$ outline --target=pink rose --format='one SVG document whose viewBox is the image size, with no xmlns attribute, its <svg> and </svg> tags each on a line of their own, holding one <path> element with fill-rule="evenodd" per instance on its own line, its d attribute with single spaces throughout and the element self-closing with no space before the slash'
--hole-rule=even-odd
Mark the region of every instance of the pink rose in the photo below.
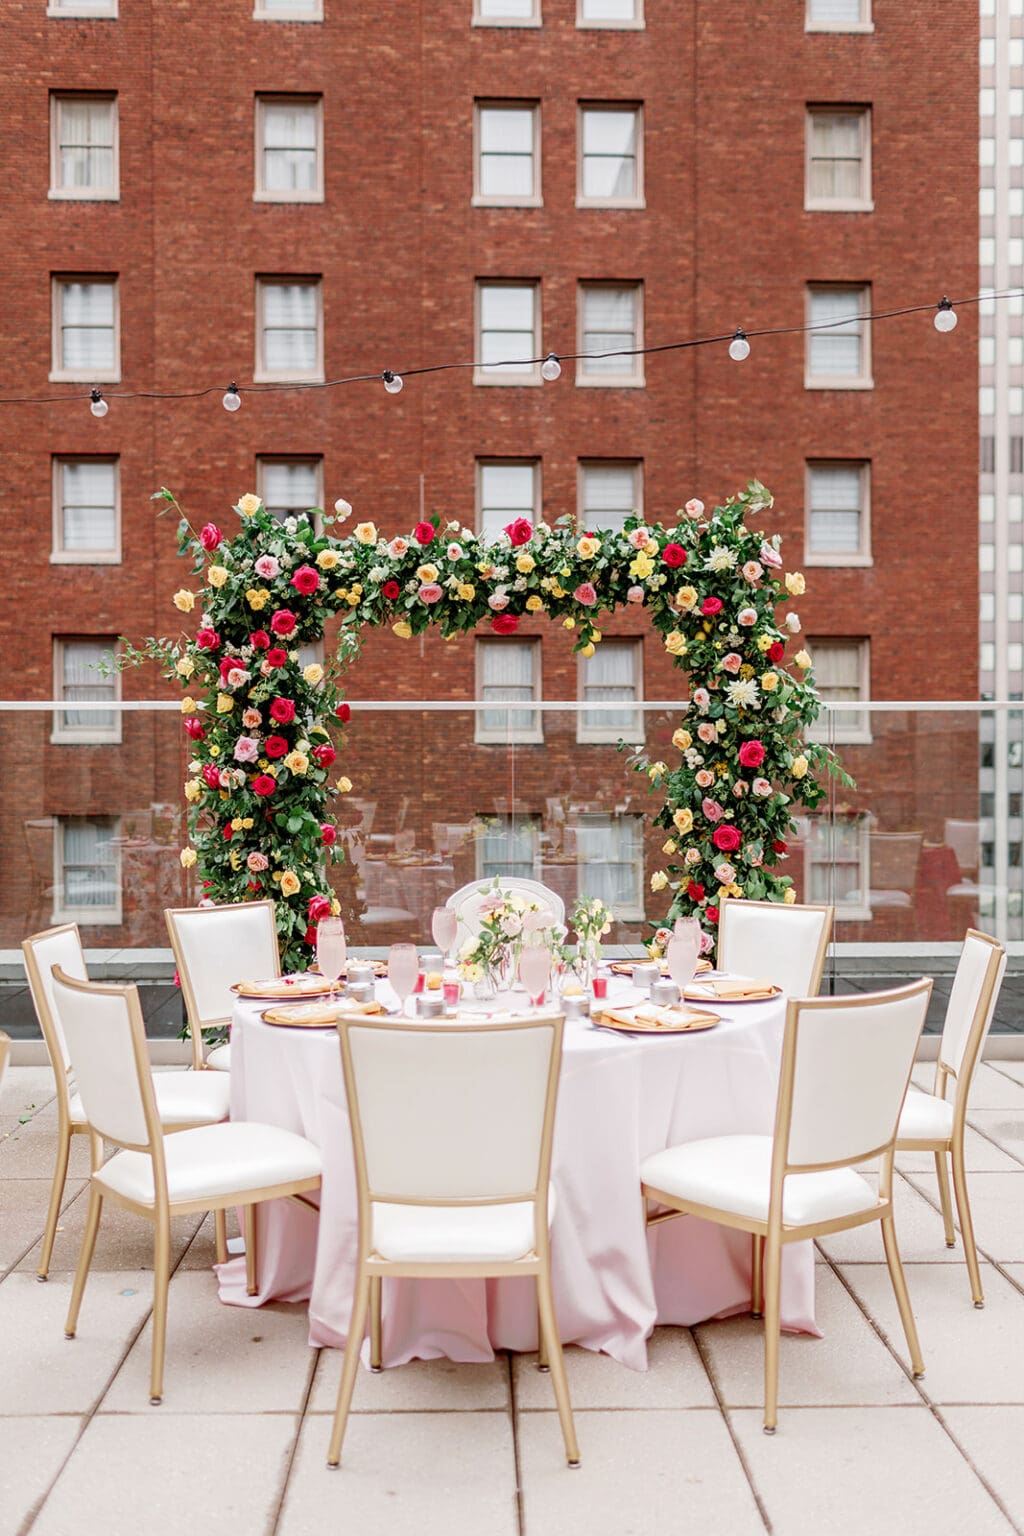
<svg viewBox="0 0 1024 1536">
<path fill-rule="evenodd" d="M 212 789 L 219 789 L 220 785 L 220 771 L 215 764 L 209 763 L 202 768 L 202 776 L 207 786 Z"/>
<path fill-rule="evenodd" d="M 695 521 L 700 519 L 704 512 L 705 508 L 705 504 L 700 500 L 696 498 L 692 498 L 685 504 L 684 511 L 686 516 L 691 520 Z"/>
<path fill-rule="evenodd" d="M 720 821 L 724 813 L 723 807 L 716 801 L 706 796 L 702 802 L 702 810 L 703 814 L 708 821 L 715 822 Z"/>
<path fill-rule="evenodd" d="M 336 760 L 337 755 L 334 748 L 329 744 L 323 744 L 313 748 L 310 754 L 318 767 L 325 769 L 330 767 Z"/>
<path fill-rule="evenodd" d="M 765 747 L 760 739 L 750 739 L 743 742 L 739 749 L 738 757 L 741 765 L 748 768 L 755 768 L 761 765 L 765 757 Z"/>
<path fill-rule="evenodd" d="M 256 794 L 262 797 L 269 797 L 273 795 L 277 787 L 276 781 L 272 776 L 260 774 L 253 779 L 251 787 Z"/>
<path fill-rule="evenodd" d="M 737 616 L 737 620 L 738 624 L 744 627 L 753 627 L 757 622 L 757 613 L 755 609 L 747 607 L 741 610 Z"/>
<path fill-rule="evenodd" d="M 663 563 L 673 569 L 677 568 L 686 563 L 687 553 L 683 546 L 671 541 L 665 546 L 662 556 Z"/>
<path fill-rule="evenodd" d="M 710 771 L 706 769 L 700 769 L 695 776 L 697 786 L 705 789 L 713 786 L 714 782 L 714 774 Z"/>
<path fill-rule="evenodd" d="M 420 586 L 417 594 L 421 601 L 429 605 L 435 604 L 440 600 L 443 595 L 443 589 L 438 583 L 427 583 Z"/>
<path fill-rule="evenodd" d="M 259 710 L 252 708 L 246 708 L 242 714 L 242 724 L 248 730 L 256 729 L 262 722 L 262 717 Z"/>
<path fill-rule="evenodd" d="M 722 609 L 723 603 L 720 598 L 713 596 L 708 596 L 703 601 L 701 607 L 701 612 L 704 617 L 715 617 Z"/>
<path fill-rule="evenodd" d="M 513 633 L 518 629 L 519 617 L 514 615 L 506 614 L 498 614 L 492 621 L 492 630 L 498 634 L 506 634 Z"/>
<path fill-rule="evenodd" d="M 575 590 L 573 594 L 574 600 L 585 606 L 591 606 L 595 604 L 597 600 L 597 595 L 596 590 L 592 583 L 588 582 L 583 582 Z"/>
<path fill-rule="evenodd" d="M 514 546 L 519 546 L 528 543 L 532 537 L 533 525 L 530 520 L 521 517 L 513 520 L 510 524 L 505 526 L 504 531 Z"/>
<path fill-rule="evenodd" d="M 756 777 L 753 782 L 752 786 L 753 792 L 756 796 L 763 798 L 769 796 L 772 792 L 771 785 L 769 781 L 763 777 Z"/>
<path fill-rule="evenodd" d="M 627 602 L 637 604 L 642 604 L 645 596 L 644 589 L 639 586 L 631 586 L 627 592 Z"/>
<path fill-rule="evenodd" d="M 280 567 L 277 558 L 271 555 L 263 555 L 254 562 L 254 570 L 261 577 L 267 580 L 271 580 L 277 577 L 280 571 Z"/>
<path fill-rule="evenodd" d="M 227 686 L 233 689 L 243 686 L 250 678 L 250 674 L 246 669 L 236 666 L 229 669 L 225 679 Z"/>
<path fill-rule="evenodd" d="M 700 951 L 701 955 L 706 955 L 710 953 L 714 947 L 714 941 L 710 935 L 702 932 L 700 942 Z"/>
<path fill-rule="evenodd" d="M 764 566 L 776 569 L 781 569 L 783 565 L 783 560 L 780 554 L 769 543 L 763 543 L 759 552 L 759 557 Z"/>
<path fill-rule="evenodd" d="M 425 546 L 431 543 L 435 537 L 436 531 L 434 525 L 425 521 L 417 523 L 413 531 L 413 536 L 419 545 Z"/>
<path fill-rule="evenodd" d="M 192 740 L 199 741 L 205 738 L 206 733 L 201 721 L 198 717 L 193 716 L 189 716 L 184 718 L 182 722 L 186 735 Z"/>
<path fill-rule="evenodd" d="M 712 837 L 712 842 L 721 852 L 734 852 L 738 850 L 741 844 L 741 836 L 737 829 L 730 825 L 722 825 L 717 827 Z"/>
<path fill-rule="evenodd" d="M 627 536 L 629 542 L 632 547 L 638 550 L 644 549 L 651 540 L 651 535 L 649 530 L 645 527 L 641 526 L 631 530 Z"/>
<path fill-rule="evenodd" d="M 321 825 L 320 831 L 322 844 L 326 846 L 330 846 L 334 845 L 337 839 L 337 829 L 335 825 L 328 823 Z"/>
<path fill-rule="evenodd" d="M 727 885 L 732 883 L 735 878 L 735 870 L 731 864 L 727 861 L 723 860 L 720 864 L 715 867 L 714 872 L 715 879 L 721 884 Z"/>
<path fill-rule="evenodd" d="M 742 657 L 737 653 L 734 652 L 725 654 L 720 664 L 722 669 L 734 675 L 738 673 L 742 665 Z"/>
<path fill-rule="evenodd" d="M 748 583 L 753 584 L 757 582 L 764 574 L 762 565 L 757 561 L 752 560 L 745 563 L 742 568 L 742 574 L 744 578 Z"/>
<path fill-rule="evenodd" d="M 508 596 L 502 593 L 497 593 L 488 598 L 488 605 L 494 612 L 500 612 L 508 606 L 510 600 Z"/>
<path fill-rule="evenodd" d="M 735 798 L 741 798 L 748 793 L 749 787 L 745 780 L 737 780 L 733 786 L 732 792 Z"/>
<path fill-rule="evenodd" d="M 196 646 L 202 650 L 216 650 L 220 644 L 220 638 L 216 631 L 209 627 L 203 627 L 198 630 L 196 636 Z"/>
<path fill-rule="evenodd" d="M 297 569 L 292 578 L 290 583 L 300 595 L 310 596 L 318 590 L 320 583 L 319 573 L 310 565 L 303 565 Z"/>
<path fill-rule="evenodd" d="M 717 731 L 716 727 L 713 723 L 705 721 L 698 726 L 698 736 L 701 741 L 707 744 L 717 743 Z"/>
<path fill-rule="evenodd" d="M 389 543 L 387 547 L 389 555 L 394 559 L 399 559 L 408 552 L 409 545 L 407 540 L 400 537 L 396 537 Z"/>
<path fill-rule="evenodd" d="M 248 762 L 255 761 L 259 754 L 259 743 L 257 739 L 246 736 L 240 736 L 235 744 L 233 755 L 238 762 Z"/>
<path fill-rule="evenodd" d="M 260 872 L 266 870 L 269 866 L 269 861 L 266 855 L 258 851 L 254 851 L 247 856 L 246 863 L 250 871 L 255 872 Z"/>
<path fill-rule="evenodd" d="M 694 690 L 692 696 L 692 700 L 695 706 L 703 713 L 710 707 L 710 693 L 705 689 L 701 687 Z"/>
<path fill-rule="evenodd" d="M 216 524 L 208 523 L 202 529 L 199 536 L 201 545 L 206 551 L 211 552 L 217 548 L 222 540 L 222 534 Z"/>
</svg>

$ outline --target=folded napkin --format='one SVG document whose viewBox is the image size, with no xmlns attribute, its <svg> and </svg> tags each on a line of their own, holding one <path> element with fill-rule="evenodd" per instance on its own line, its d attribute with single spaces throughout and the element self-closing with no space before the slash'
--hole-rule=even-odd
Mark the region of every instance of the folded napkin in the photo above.
<svg viewBox="0 0 1024 1536">
<path fill-rule="evenodd" d="M 344 1001 L 331 1005 L 323 1003 L 304 1003 L 276 1006 L 265 1010 L 263 1017 L 265 1021 L 274 1024 L 313 1028 L 334 1026 L 341 1016 L 358 1014 L 363 1015 L 381 1014 L 385 1011 L 382 1004 L 375 1001 L 366 1003 L 350 1003 Z"/>
<path fill-rule="evenodd" d="M 299 975 L 238 982 L 233 989 L 239 996 L 259 998 L 300 998 L 304 996 L 318 996 L 330 990 L 330 983 L 318 974 L 303 973 Z"/>
<path fill-rule="evenodd" d="M 708 994 L 719 1000 L 735 1000 L 767 998 L 773 996 L 777 990 L 774 983 L 767 979 L 732 979 L 722 978 L 700 983 L 700 996 Z"/>
<path fill-rule="evenodd" d="M 599 1018 L 637 1031 L 652 1032 L 663 1029 L 675 1031 L 705 1027 L 714 1016 L 688 1009 L 644 1005 L 634 1008 L 606 1009 Z"/>
</svg>

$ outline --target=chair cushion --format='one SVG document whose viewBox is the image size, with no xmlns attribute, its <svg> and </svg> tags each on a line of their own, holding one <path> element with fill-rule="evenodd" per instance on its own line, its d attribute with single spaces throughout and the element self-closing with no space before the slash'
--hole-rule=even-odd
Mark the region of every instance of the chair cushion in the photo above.
<svg viewBox="0 0 1024 1536">
<path fill-rule="evenodd" d="M 166 1128 L 215 1124 L 226 1119 L 229 1112 L 230 1080 L 221 1074 L 187 1071 L 156 1073 L 153 1078 L 156 1101 L 162 1125 Z M 79 1093 L 74 1093 L 70 1100 L 71 1123 L 86 1124 L 86 1118 Z"/>
<path fill-rule="evenodd" d="M 474 1263 L 515 1261 L 534 1251 L 535 1233 L 533 1201 L 512 1204 L 468 1207 L 436 1206 L 415 1206 L 374 1202 L 372 1209 L 372 1243 L 375 1254 L 394 1262 L 417 1262 L 430 1263 L 461 1262 Z M 555 1194 L 553 1187 L 549 1188 L 549 1222 L 554 1214 Z"/>
<path fill-rule="evenodd" d="M 233 1122 L 182 1131 L 163 1141 L 169 1197 L 172 1203 L 238 1194 L 288 1182 L 317 1177 L 321 1172 L 321 1153 L 310 1141 L 284 1129 L 252 1122 Z M 101 1185 L 143 1205 L 154 1205 L 152 1160 L 147 1153 L 120 1151 L 94 1176 Z"/>
<path fill-rule="evenodd" d="M 223 1072 L 230 1072 L 230 1043 L 226 1043 L 211 1049 L 207 1056 L 205 1063 L 206 1067 Z"/>
<path fill-rule="evenodd" d="M 906 1140 L 948 1140 L 953 1135 L 953 1102 L 913 1088 L 908 1092 L 900 1118 L 897 1135 L 897 1145 Z"/>
<path fill-rule="evenodd" d="M 646 1158 L 641 1165 L 641 1182 L 684 1201 L 764 1222 L 768 1216 L 773 1139 L 768 1136 L 738 1136 L 712 1138 L 676 1146 Z M 879 1202 L 870 1185 L 850 1168 L 789 1175 L 784 1184 L 783 1221 L 786 1226 L 798 1226 L 825 1221 L 872 1208 Z"/>
</svg>

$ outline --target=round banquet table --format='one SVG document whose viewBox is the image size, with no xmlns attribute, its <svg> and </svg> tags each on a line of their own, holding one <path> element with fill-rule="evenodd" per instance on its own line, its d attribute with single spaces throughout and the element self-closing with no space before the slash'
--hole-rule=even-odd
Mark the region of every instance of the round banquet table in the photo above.
<svg viewBox="0 0 1024 1536">
<path fill-rule="evenodd" d="M 552 1166 L 556 1197 L 551 1246 L 553 1286 L 562 1340 L 605 1352 L 633 1369 L 646 1370 L 646 1339 L 657 1322 L 686 1325 L 750 1310 L 752 1242 L 747 1234 L 685 1216 L 646 1230 L 637 1175 L 642 1158 L 678 1142 L 738 1132 L 772 1133 L 786 1003 L 781 997 L 766 1003 L 713 1004 L 722 1021 L 707 1032 L 663 1038 L 617 1036 L 582 1021 L 566 1021 Z M 258 1292 L 246 1294 L 244 1257 L 217 1267 L 221 1300 L 231 1305 L 258 1306 L 269 1300 L 308 1301 L 310 1344 L 343 1347 L 350 1318 L 357 1239 L 355 1174 L 337 1031 L 280 1028 L 262 1022 L 263 1003 L 239 1001 L 232 1021 L 231 1117 L 272 1124 L 300 1133 L 322 1149 L 323 1169 L 320 1219 L 293 1203 L 279 1200 L 258 1206 Z M 495 1349 L 534 1350 L 537 1343 L 535 1288 L 531 1279 L 396 1280 L 383 1283 L 383 1364 L 440 1356 L 460 1361 L 491 1361 Z M 815 1334 L 813 1246 L 807 1241 L 784 1247 L 781 1301 L 783 1327 Z M 619 1003 L 640 999 L 630 982 L 613 978 L 608 995 Z M 394 1004 L 394 994 L 381 982 L 380 1000 Z"/>
</svg>

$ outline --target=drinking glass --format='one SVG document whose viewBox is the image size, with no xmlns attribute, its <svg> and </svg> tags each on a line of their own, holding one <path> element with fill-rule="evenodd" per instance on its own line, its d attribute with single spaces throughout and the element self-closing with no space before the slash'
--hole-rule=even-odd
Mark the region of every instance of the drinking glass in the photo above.
<svg viewBox="0 0 1024 1536">
<path fill-rule="evenodd" d="M 418 956 L 416 946 L 410 943 L 391 944 L 388 957 L 388 978 L 391 986 L 399 999 L 399 1012 L 404 1014 L 408 999 L 415 987 L 419 969 Z"/>
<path fill-rule="evenodd" d="M 670 976 L 682 992 L 694 977 L 700 950 L 700 926 L 696 918 L 679 920 L 667 947 L 666 957 Z"/>
<path fill-rule="evenodd" d="M 519 975 L 532 1003 L 536 1006 L 541 1002 L 549 980 L 552 958 L 551 949 L 546 945 L 524 945 L 521 951 L 519 962 Z"/>
<path fill-rule="evenodd" d="M 316 954 L 317 964 L 321 974 L 331 983 L 329 1001 L 334 1002 L 336 984 L 346 966 L 347 950 L 344 924 L 341 917 L 330 916 L 320 919 L 317 925 L 316 936 Z"/>
<path fill-rule="evenodd" d="M 454 944 L 457 936 L 458 918 L 454 910 L 446 906 L 439 906 L 433 910 L 431 928 L 433 940 L 441 951 L 446 966 L 448 962 L 448 955 Z"/>
</svg>

